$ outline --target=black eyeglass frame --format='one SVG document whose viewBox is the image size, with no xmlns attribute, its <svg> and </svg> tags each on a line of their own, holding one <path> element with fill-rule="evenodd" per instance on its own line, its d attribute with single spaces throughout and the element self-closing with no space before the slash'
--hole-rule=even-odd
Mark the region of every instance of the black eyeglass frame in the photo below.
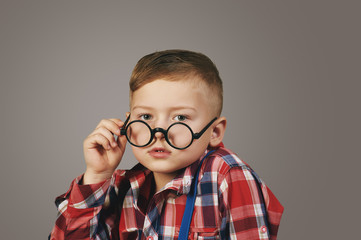
<svg viewBox="0 0 361 240">
<path fill-rule="evenodd" d="M 213 118 L 200 132 L 196 133 L 194 133 L 192 129 L 186 124 L 182 122 L 177 122 L 170 125 L 166 130 L 162 128 L 156 128 L 152 129 L 145 121 L 139 120 L 135 120 L 131 122 L 129 122 L 130 118 L 130 114 L 124 123 L 123 127 L 121 129 L 121 135 L 125 135 L 127 139 L 130 144 L 136 147 L 144 147 L 150 144 L 153 140 L 156 133 L 159 132 L 163 133 L 164 136 L 167 143 L 172 147 L 179 150 L 183 150 L 187 148 L 192 144 L 195 139 L 199 139 L 210 126 L 214 123 L 217 118 L 217 117 Z M 178 124 L 179 124 L 183 125 L 189 129 L 192 135 L 192 139 L 188 145 L 182 148 L 177 147 L 173 145 L 170 141 L 168 137 L 168 132 L 171 127 Z M 142 145 L 137 145 L 131 142 L 126 133 L 127 133 L 128 128 L 131 124 L 136 122 L 140 122 L 143 123 L 147 126 L 151 133 L 150 139 L 146 144 Z"/>
</svg>

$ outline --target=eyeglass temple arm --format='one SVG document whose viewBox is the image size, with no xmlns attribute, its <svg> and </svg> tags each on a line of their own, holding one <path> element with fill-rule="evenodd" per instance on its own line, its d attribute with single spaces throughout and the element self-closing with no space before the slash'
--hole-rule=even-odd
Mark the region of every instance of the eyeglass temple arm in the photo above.
<svg viewBox="0 0 361 240">
<path fill-rule="evenodd" d="M 120 130 L 121 135 L 126 135 L 126 129 L 125 129 L 130 119 L 130 114 L 129 114 L 125 122 L 124 123 L 124 124 Z"/>
<path fill-rule="evenodd" d="M 193 134 L 193 138 L 196 139 L 200 138 L 205 131 L 210 127 L 217 118 L 216 116 L 215 118 L 206 125 L 200 132 L 196 133 Z"/>
</svg>

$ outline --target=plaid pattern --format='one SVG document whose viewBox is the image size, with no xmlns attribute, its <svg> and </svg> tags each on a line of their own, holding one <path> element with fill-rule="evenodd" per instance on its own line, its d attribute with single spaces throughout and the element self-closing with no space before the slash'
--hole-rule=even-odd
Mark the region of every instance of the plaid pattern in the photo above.
<svg viewBox="0 0 361 240">
<path fill-rule="evenodd" d="M 151 196 L 154 185 L 153 174 L 138 163 L 131 171 L 117 170 L 111 179 L 98 184 L 90 185 L 79 185 L 82 176 L 75 179 L 72 183 L 69 191 L 56 199 L 59 214 L 49 239 L 153 239 L 170 240 L 177 239 L 186 203 L 187 194 L 190 190 L 191 183 L 199 162 L 197 161 L 188 167 L 178 176 L 171 181 L 159 192 Z M 188 239 L 276 239 L 279 225 L 283 211 L 283 207 L 264 183 L 248 165 L 228 149 L 220 147 L 205 160 L 200 170 L 196 200 Z"/>
</svg>

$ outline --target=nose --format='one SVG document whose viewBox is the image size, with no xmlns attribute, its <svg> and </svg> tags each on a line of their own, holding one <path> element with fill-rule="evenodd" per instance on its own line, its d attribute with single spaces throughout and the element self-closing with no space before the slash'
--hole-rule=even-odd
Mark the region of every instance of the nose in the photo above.
<svg viewBox="0 0 361 240">
<path fill-rule="evenodd" d="M 157 139 L 164 139 L 166 134 L 166 130 L 165 130 L 162 128 L 156 128 L 152 131 L 154 131 L 154 137 Z"/>
<path fill-rule="evenodd" d="M 168 117 L 163 115 L 157 117 L 156 121 L 154 121 L 153 130 L 152 128 L 153 136 L 153 140 L 165 140 L 167 132 L 166 130 L 168 126 L 169 122 Z"/>
</svg>

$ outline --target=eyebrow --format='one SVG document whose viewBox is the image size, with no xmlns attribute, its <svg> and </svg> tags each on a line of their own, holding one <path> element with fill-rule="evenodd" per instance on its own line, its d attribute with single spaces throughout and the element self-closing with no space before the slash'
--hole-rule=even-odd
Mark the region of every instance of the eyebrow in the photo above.
<svg viewBox="0 0 361 240">
<path fill-rule="evenodd" d="M 185 105 L 181 105 L 179 106 L 172 107 L 170 108 L 172 111 L 177 110 L 193 110 L 191 111 L 197 112 L 197 109 L 193 107 Z M 130 110 L 140 109 L 153 110 L 157 109 L 155 107 L 142 105 L 137 105 L 139 106 L 135 106 Z"/>
</svg>

